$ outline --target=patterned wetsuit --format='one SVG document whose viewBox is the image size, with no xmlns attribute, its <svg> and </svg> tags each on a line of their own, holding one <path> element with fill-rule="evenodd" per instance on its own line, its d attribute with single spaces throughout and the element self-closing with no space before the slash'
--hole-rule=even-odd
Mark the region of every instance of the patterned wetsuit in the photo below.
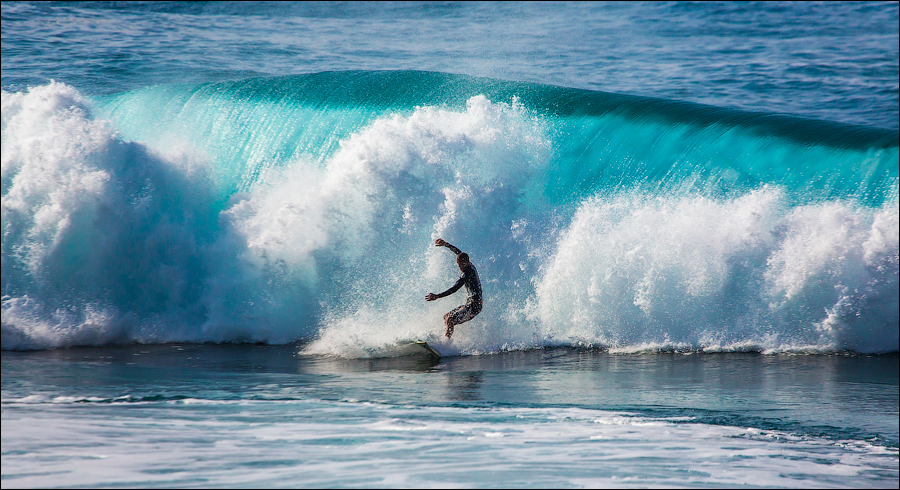
<svg viewBox="0 0 900 490">
<path fill-rule="evenodd" d="M 464 285 L 467 290 L 468 296 L 466 304 L 460 306 L 448 313 L 452 319 L 454 324 L 459 324 L 470 320 L 476 316 L 482 309 L 482 293 L 480 281 L 476 269 L 470 262 L 462 271 L 459 279 L 451 288 L 444 292 L 436 295 L 439 297 L 444 297 L 454 293 Z M 447 242 L 445 246 L 458 255 L 462 252 L 452 245 Z"/>
</svg>

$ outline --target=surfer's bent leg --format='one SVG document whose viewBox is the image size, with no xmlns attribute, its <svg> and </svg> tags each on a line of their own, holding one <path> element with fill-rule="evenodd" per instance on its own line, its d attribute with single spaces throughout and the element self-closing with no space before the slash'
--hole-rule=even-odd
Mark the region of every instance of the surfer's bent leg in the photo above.
<svg viewBox="0 0 900 490">
<path fill-rule="evenodd" d="M 465 304 L 458 307 L 444 315 L 445 325 L 446 326 L 445 335 L 448 339 L 452 337 L 455 325 L 461 324 L 470 320 L 480 313 L 482 306 L 480 302 L 474 301 L 469 301 Z"/>
</svg>

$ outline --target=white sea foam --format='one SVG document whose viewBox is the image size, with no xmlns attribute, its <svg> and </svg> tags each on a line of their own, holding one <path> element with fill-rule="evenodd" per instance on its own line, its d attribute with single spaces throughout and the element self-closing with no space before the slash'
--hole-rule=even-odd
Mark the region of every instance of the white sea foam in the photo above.
<svg viewBox="0 0 900 490">
<path fill-rule="evenodd" d="M 898 450 L 855 440 L 833 441 L 750 427 L 714 426 L 677 419 L 644 417 L 626 413 L 570 408 L 459 408 L 415 407 L 310 400 L 291 402 L 234 402 L 224 405 L 136 405 L 126 412 L 108 405 L 65 407 L 48 405 L 20 410 L 5 404 L 2 429 L 4 484 L 22 486 L 87 485 L 192 485 L 317 487 L 382 485 L 412 487 L 484 486 L 499 481 L 505 486 L 645 487 L 652 486 L 733 485 L 807 487 L 879 486 L 897 475 Z M 108 417 L 108 410 L 118 410 L 116 417 Z"/>
<path fill-rule="evenodd" d="M 93 118 L 89 104 L 76 90 L 58 82 L 19 93 L 3 93 L 2 159 L 3 287 L 3 348 L 45 348 L 136 340 L 151 342 L 194 337 L 184 330 L 198 311 L 196 274 L 200 266 L 203 208 L 207 204 L 204 168 L 190 168 L 190 162 L 171 162 L 158 157 L 144 147 L 122 141 L 106 122 Z"/>
<path fill-rule="evenodd" d="M 582 204 L 536 282 L 536 293 L 527 306 L 527 315 L 540 324 L 547 337 L 593 343 L 617 349 L 649 348 L 772 351 L 853 349 L 863 351 L 896 351 L 898 216 L 896 202 L 871 210 L 844 201 L 790 207 L 779 188 L 764 188 L 730 200 L 677 196 L 620 195 L 609 198 L 597 197 Z"/>
</svg>

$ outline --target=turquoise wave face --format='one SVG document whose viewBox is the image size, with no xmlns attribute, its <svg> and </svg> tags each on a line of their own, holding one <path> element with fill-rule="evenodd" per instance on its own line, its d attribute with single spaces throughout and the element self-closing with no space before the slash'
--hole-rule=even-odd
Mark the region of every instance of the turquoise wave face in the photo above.
<svg viewBox="0 0 900 490">
<path fill-rule="evenodd" d="M 644 349 L 885 352 L 898 350 L 898 132 L 581 90 L 423 72 L 336 72 L 187 86 L 159 86 L 89 101 L 70 87 L 55 83 L 23 93 L 3 93 L 3 349 L 20 349 L 117 342 L 244 341 L 283 343 L 306 338 L 309 352 L 368 357 L 401 339 L 434 337 L 442 330 L 442 315 L 464 299 L 425 303 L 424 294 L 447 289 L 457 275 L 452 255 L 430 245 L 439 236 L 470 253 L 482 279 L 486 307 L 476 319 L 460 327 L 446 351 L 464 354 L 555 345 L 589 345 L 624 351 Z"/>
<path fill-rule="evenodd" d="M 216 159 L 222 190 L 226 194 L 251 187 L 261 172 L 303 158 L 320 166 L 339 149 L 339 143 L 379 118 L 412 114 L 417 107 L 441 107 L 450 110 L 464 110 L 469 99 L 480 95 L 495 103 L 519 104 L 543 128 L 555 154 L 547 165 L 545 191 L 556 200 L 584 197 L 601 190 L 628 188 L 637 185 L 666 189 L 679 188 L 686 181 L 696 181 L 706 190 L 720 193 L 743 192 L 765 183 L 787 187 L 797 199 L 854 198 L 876 206 L 892 195 L 897 184 L 898 132 L 768 114 L 749 113 L 695 104 L 535 84 L 436 73 L 403 71 L 399 72 L 333 72 L 187 86 L 155 87 L 101 99 L 99 113 L 116 121 L 116 126 L 127 139 L 164 144 L 180 139 L 197 145 Z"/>
</svg>

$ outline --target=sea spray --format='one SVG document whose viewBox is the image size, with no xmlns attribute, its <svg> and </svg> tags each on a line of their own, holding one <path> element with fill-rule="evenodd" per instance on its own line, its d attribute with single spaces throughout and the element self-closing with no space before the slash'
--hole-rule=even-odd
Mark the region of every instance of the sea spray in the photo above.
<svg viewBox="0 0 900 490">
<path fill-rule="evenodd" d="M 360 349 L 428 335 L 440 321 L 446 305 L 424 303 L 424 293 L 453 278 L 452 257 L 431 246 L 436 236 L 467 237 L 466 250 L 482 259 L 478 267 L 495 278 L 483 287 L 489 292 L 503 288 L 509 281 L 528 282 L 521 269 L 510 265 L 528 253 L 521 243 L 507 238 L 514 221 L 529 213 L 527 196 L 535 193 L 533 175 L 550 157 L 542 128 L 519 105 L 499 103 L 494 104 L 483 97 L 473 97 L 463 113 L 431 108 L 417 109 L 409 118 L 397 116 L 379 120 L 346 141 L 331 161 L 319 192 L 275 204 L 304 210 L 275 225 L 267 214 L 259 216 L 279 230 L 305 235 L 287 242 L 291 251 L 310 236 L 317 240 L 319 262 L 330 267 L 326 278 L 331 297 L 320 295 L 330 305 L 323 319 L 323 334 L 347 349 Z M 509 290 L 506 299 L 517 297 L 517 291 Z M 312 215 L 316 223 L 301 223 Z M 357 337 L 368 339 L 358 345 Z M 311 229 L 322 233 L 305 234 Z"/>
<path fill-rule="evenodd" d="M 557 345 L 584 345 L 620 350 L 642 349 L 884 352 L 897 350 L 897 132 L 585 91 L 420 72 L 342 72 L 186 86 L 164 86 L 90 100 L 59 83 L 3 96 L 3 349 L 28 349 L 115 342 L 242 341 L 278 343 L 313 339 L 306 351 L 349 357 L 376 356 L 380 347 L 404 339 L 438 337 L 443 316 L 461 297 L 426 304 L 424 295 L 451 285 L 457 273 L 451 255 L 431 245 L 438 235 L 469 252 L 484 281 L 485 310 L 455 334 L 451 351 L 466 354 Z"/>
<path fill-rule="evenodd" d="M 897 314 L 897 240 L 885 237 L 897 236 L 897 207 L 888 203 L 877 210 L 839 202 L 791 207 L 781 189 L 764 187 L 734 199 L 715 200 L 691 195 L 660 196 L 637 193 L 593 197 L 581 205 L 535 282 L 537 291 L 525 310 L 546 338 L 565 343 L 583 343 L 618 349 L 639 348 L 701 350 L 824 351 L 850 349 L 868 352 L 894 350 L 898 333 L 893 317 Z"/>
<path fill-rule="evenodd" d="M 145 146 L 120 140 L 108 125 L 92 116 L 89 102 L 72 88 L 56 82 L 24 93 L 3 93 L 2 164 L 3 348 L 41 348 L 126 341 L 158 342 L 182 338 L 202 340 L 191 332 L 193 325 L 205 315 L 200 300 L 205 272 L 203 250 L 213 224 L 205 168 L 161 159 Z"/>
</svg>

